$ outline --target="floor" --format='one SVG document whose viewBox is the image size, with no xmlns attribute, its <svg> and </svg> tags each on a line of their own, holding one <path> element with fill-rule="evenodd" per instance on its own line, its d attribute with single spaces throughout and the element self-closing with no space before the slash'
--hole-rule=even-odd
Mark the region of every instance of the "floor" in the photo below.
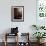
<svg viewBox="0 0 46 46">
<path fill-rule="evenodd" d="M 15 43 L 10 42 L 10 44 L 9 42 L 7 46 L 16 46 Z M 37 44 L 32 42 L 33 43 L 29 43 L 32 45 L 29 46 L 37 46 Z M 4 46 L 4 45 L 3 41 L 2 44 L 0 41 L 0 46 Z M 43 43 L 45 44 L 40 46 L 46 46 L 46 43 Z M 26 45 L 22 45 L 20 46 L 24 46 Z"/>
</svg>

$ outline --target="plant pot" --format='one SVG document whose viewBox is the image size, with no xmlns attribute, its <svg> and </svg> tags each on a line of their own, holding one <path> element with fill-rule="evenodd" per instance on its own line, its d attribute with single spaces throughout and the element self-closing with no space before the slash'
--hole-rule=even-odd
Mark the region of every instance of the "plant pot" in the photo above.
<svg viewBox="0 0 46 46">
<path fill-rule="evenodd" d="M 40 43 L 40 39 L 37 39 L 37 43 Z"/>
<path fill-rule="evenodd" d="M 44 43 L 44 40 L 46 39 L 40 39 L 40 43 Z"/>
<path fill-rule="evenodd" d="M 45 39 L 39 39 L 36 41 L 40 44 L 43 43 Z"/>
</svg>

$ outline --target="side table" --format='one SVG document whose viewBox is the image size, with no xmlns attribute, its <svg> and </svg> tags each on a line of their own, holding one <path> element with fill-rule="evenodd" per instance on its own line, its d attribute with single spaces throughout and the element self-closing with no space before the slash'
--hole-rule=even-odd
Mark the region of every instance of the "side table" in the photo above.
<svg viewBox="0 0 46 46">
<path fill-rule="evenodd" d="M 5 46 L 7 46 L 7 38 L 11 38 L 9 37 L 11 36 L 16 36 L 17 40 L 16 38 L 17 41 L 16 43 L 17 43 L 15 46 L 18 46 L 18 38 L 18 34 L 14 33 L 16 34 L 6 33 L 5 36 Z M 8 36 L 8 37 L 7 37 L 7 36 Z"/>
</svg>

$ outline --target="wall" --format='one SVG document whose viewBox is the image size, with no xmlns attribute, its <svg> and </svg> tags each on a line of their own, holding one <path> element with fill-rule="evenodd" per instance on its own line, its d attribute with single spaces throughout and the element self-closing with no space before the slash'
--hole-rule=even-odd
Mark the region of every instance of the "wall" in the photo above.
<svg viewBox="0 0 46 46">
<path fill-rule="evenodd" d="M 32 36 L 32 32 L 33 32 L 31 28 L 32 23 L 33 24 L 36 24 L 36 0 L 0 0 L 0 34 L 2 34 L 6 32 L 7 30 L 7 29 L 11 28 L 12 27 L 17 27 L 15 26 L 19 27 L 19 32 L 29 32 L 30 34 L 30 36 Z M 11 22 L 11 6 L 24 6 L 24 22 Z M 10 30 L 8 30 L 8 31 L 9 31 Z"/>
</svg>

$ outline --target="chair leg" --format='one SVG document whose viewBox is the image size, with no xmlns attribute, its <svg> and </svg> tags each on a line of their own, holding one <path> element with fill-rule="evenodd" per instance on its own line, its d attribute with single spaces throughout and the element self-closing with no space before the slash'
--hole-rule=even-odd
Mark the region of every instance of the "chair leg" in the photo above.
<svg viewBox="0 0 46 46">
<path fill-rule="evenodd" d="M 17 35 L 17 46 L 18 46 L 18 33 Z"/>
<path fill-rule="evenodd" d="M 7 42 L 5 41 L 4 45 L 5 43 L 5 46 L 7 46 Z"/>
<path fill-rule="evenodd" d="M 5 39 L 4 43 L 5 41 L 5 46 L 7 46 L 7 36 L 6 35 L 8 34 L 5 34 Z"/>
</svg>

